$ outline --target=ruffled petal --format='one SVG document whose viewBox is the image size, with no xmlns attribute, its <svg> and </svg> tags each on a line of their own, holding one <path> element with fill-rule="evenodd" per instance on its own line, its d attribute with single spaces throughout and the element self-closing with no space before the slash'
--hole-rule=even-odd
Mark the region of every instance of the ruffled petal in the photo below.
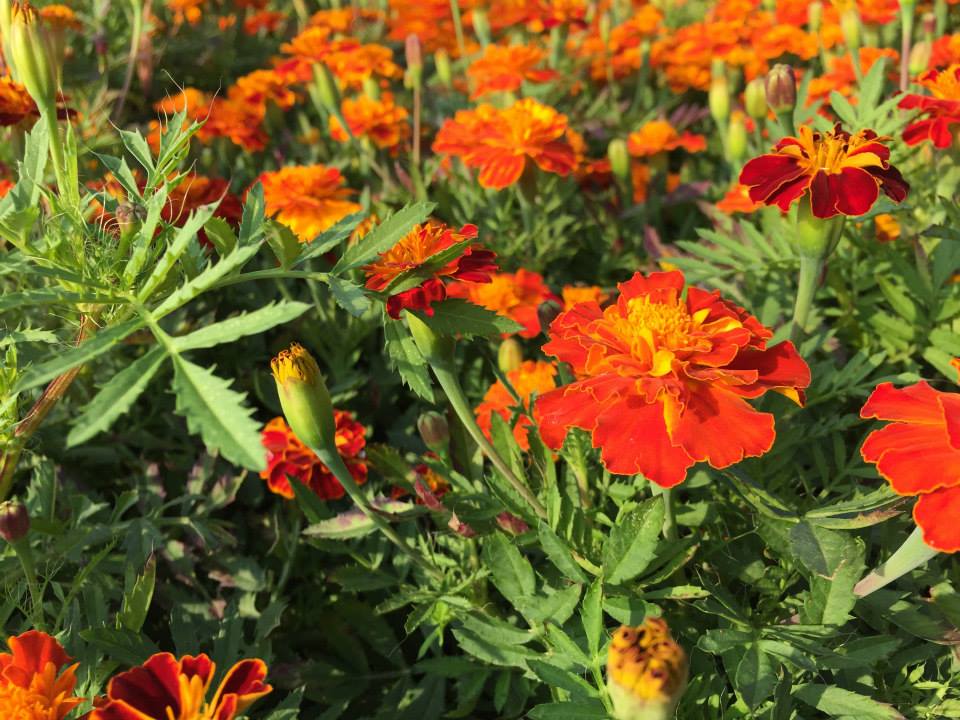
<svg viewBox="0 0 960 720">
<path fill-rule="evenodd" d="M 913 514 L 916 524 L 921 528 L 924 542 L 931 547 L 941 552 L 950 553 L 960 551 L 960 492 L 960 485 L 921 496 L 914 507 Z"/>
<path fill-rule="evenodd" d="M 903 388 L 896 388 L 889 382 L 878 385 L 862 408 L 860 415 L 863 418 L 875 418 L 881 420 L 928 424 L 939 424 L 943 422 L 943 407 L 939 401 L 940 393 L 932 388 L 926 382 L 922 381 L 914 385 Z"/>
<path fill-rule="evenodd" d="M 944 425 L 893 423 L 870 434 L 860 449 L 865 462 L 875 463 L 880 474 L 888 481 L 895 492 L 902 495 L 912 495 L 931 492 L 939 488 L 960 484 L 960 451 L 951 446 Z"/>
</svg>

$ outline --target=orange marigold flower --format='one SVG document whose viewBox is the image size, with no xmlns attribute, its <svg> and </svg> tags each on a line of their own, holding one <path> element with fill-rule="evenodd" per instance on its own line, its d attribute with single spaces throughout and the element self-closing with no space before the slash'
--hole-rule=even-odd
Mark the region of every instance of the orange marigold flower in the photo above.
<svg viewBox="0 0 960 720">
<path fill-rule="evenodd" d="M 491 438 L 492 418 L 494 412 L 509 423 L 514 413 L 521 413 L 513 427 L 513 435 L 520 448 L 525 451 L 529 449 L 528 428 L 534 424 L 529 415 L 529 404 L 532 396 L 538 396 L 555 389 L 556 367 L 551 363 L 539 360 L 535 361 L 523 361 L 520 367 L 507 373 L 507 380 L 520 399 L 520 403 L 500 380 L 495 381 L 486 392 L 481 403 L 474 409 L 478 424 L 488 438 Z"/>
<path fill-rule="evenodd" d="M 419 309 L 432 316 L 432 304 L 446 299 L 446 287 L 441 277 L 477 283 L 489 283 L 491 274 L 497 270 L 494 252 L 470 244 L 477 235 L 476 225 L 465 225 L 457 232 L 440 222 L 428 222 L 416 226 L 395 245 L 364 268 L 367 278 L 366 288 L 378 292 L 389 292 L 395 280 L 402 277 L 413 281 L 422 280 L 416 286 L 390 295 L 387 301 L 387 311 L 391 318 L 398 319 L 402 309 Z M 443 253 L 443 264 L 430 263 L 439 253 Z M 455 257 L 449 258 L 450 249 L 458 246 Z"/>
<path fill-rule="evenodd" d="M 343 497 L 346 491 L 327 466 L 323 464 L 315 453 L 297 438 L 283 417 L 275 417 L 263 429 L 261 435 L 263 444 L 267 451 L 267 468 L 259 474 L 272 492 L 288 499 L 294 498 L 294 492 L 287 477 L 294 477 L 323 500 L 335 500 Z M 334 418 L 336 430 L 335 441 L 338 452 L 354 480 L 360 485 L 367 481 L 367 468 L 364 449 L 366 444 L 365 429 L 349 412 L 334 409 Z"/>
<path fill-rule="evenodd" d="M 563 287 L 561 293 L 564 310 L 569 310 L 575 305 L 584 302 L 593 302 L 602 305 L 609 296 L 600 286 L 590 286 L 568 285 Z"/>
<path fill-rule="evenodd" d="M 195 26 L 202 18 L 202 8 L 206 0 L 166 0 L 166 4 L 169 10 L 173 13 L 174 25 L 179 26 L 185 22 Z"/>
<path fill-rule="evenodd" d="M 245 34 L 253 36 L 262 32 L 267 33 L 274 33 L 283 26 L 286 21 L 287 14 L 280 11 L 274 11 L 264 10 L 255 13 L 244 20 L 243 30 Z"/>
<path fill-rule="evenodd" d="M 942 71 L 933 70 L 922 75 L 917 82 L 930 90 L 931 96 L 912 94 L 905 95 L 898 105 L 902 109 L 919 110 L 919 119 L 908 125 L 903 132 L 903 139 L 910 147 L 929 139 L 938 149 L 948 148 L 953 142 L 955 126 L 960 125 L 960 64 L 954 64 Z"/>
<path fill-rule="evenodd" d="M 214 216 L 222 219 L 235 228 L 239 226 L 242 216 L 243 208 L 241 198 L 229 191 L 229 182 L 223 179 L 188 173 L 180 180 L 177 185 L 169 189 L 167 201 L 160 215 L 166 221 L 177 226 L 182 226 L 199 207 L 218 202 Z M 205 231 L 202 228 L 197 236 L 202 242 L 206 241 Z"/>
<path fill-rule="evenodd" d="M 662 14 L 653 4 L 644 4 L 633 10 L 633 15 L 624 22 L 611 29 L 606 39 L 601 31 L 599 18 L 603 16 L 599 14 L 585 39 L 573 35 L 567 43 L 568 51 L 590 62 L 590 74 L 593 81 L 606 82 L 610 76 L 618 80 L 635 74 L 643 64 L 642 46 L 649 39 L 657 35 L 660 30 L 663 18 Z"/>
<path fill-rule="evenodd" d="M 234 102 L 240 102 L 264 107 L 268 101 L 273 101 L 280 109 L 287 110 L 297 102 L 297 95 L 291 90 L 283 77 L 274 70 L 257 70 L 238 78 L 228 92 L 228 99 Z"/>
<path fill-rule="evenodd" d="M 706 140 L 704 136 L 690 133 L 685 131 L 681 134 L 667 120 L 655 120 L 646 123 L 628 136 L 628 150 L 634 157 L 648 157 L 672 150 L 682 148 L 690 152 L 699 152 L 706 149 Z"/>
<path fill-rule="evenodd" d="M 24 86 L 8 77 L 0 77 L 0 126 L 8 126 L 15 125 L 29 117 L 39 117 L 39 110 Z"/>
<path fill-rule="evenodd" d="M 874 25 L 884 25 L 890 23 L 900 15 L 900 7 L 899 0 L 856 0 L 856 6 L 861 19 L 864 23 Z"/>
<path fill-rule="evenodd" d="M 518 90 L 524 81 L 535 83 L 549 82 L 559 76 L 555 70 L 537 68 L 545 59 L 546 55 L 544 51 L 536 47 L 521 45 L 506 46 L 491 44 L 486 47 L 482 56 L 473 62 L 466 71 L 472 87 L 471 98 L 477 98 L 490 92 L 512 92 Z"/>
<path fill-rule="evenodd" d="M 773 415 L 754 410 L 746 401 L 774 390 L 802 404 L 802 390 L 811 382 L 809 369 L 790 341 L 766 347 L 772 332 L 743 309 L 721 298 L 719 293 L 686 286 L 681 272 L 638 274 L 621 285 L 618 301 L 602 310 L 597 303 L 582 303 L 556 317 L 549 329 L 550 339 L 543 351 L 570 365 L 578 380 L 541 396 L 536 402 L 535 417 L 547 446 L 561 448 L 568 430 L 574 426 L 591 432 L 594 447 L 600 448 L 603 464 L 610 472 L 627 475 L 642 474 L 664 488 L 680 484 L 693 463 L 706 461 L 715 468 L 725 468 L 747 457 L 761 456 L 771 448 L 775 435 Z"/>
<path fill-rule="evenodd" d="M 875 229 L 877 241 L 885 243 L 892 242 L 901 236 L 901 231 L 900 225 L 896 218 L 889 214 L 881 214 L 874 217 Z"/>
<path fill-rule="evenodd" d="M 809 193 L 810 204 L 814 217 L 827 218 L 840 214 L 856 216 L 866 213 L 877 199 L 881 190 L 897 204 L 907 197 L 909 186 L 898 170 L 888 162 L 890 150 L 883 142 L 889 138 L 879 136 L 871 130 L 862 130 L 854 135 L 841 130 L 839 124 L 832 131 L 825 133 L 816 132 L 805 126 L 799 127 L 799 137 L 784 137 L 775 147 L 773 153 L 754 158 L 744 166 L 739 179 L 741 184 L 748 186 L 750 199 L 769 205 L 777 205 L 785 213 L 793 201 Z"/>
<path fill-rule="evenodd" d="M 361 95 L 355 99 L 345 98 L 341 104 L 341 112 L 353 136 L 369 138 L 378 147 L 384 149 L 394 149 L 410 136 L 407 109 L 395 104 L 391 93 L 384 93 L 380 99 L 373 99 L 366 95 Z M 330 118 L 330 136 L 338 142 L 346 142 L 350 139 L 335 116 Z"/>
<path fill-rule="evenodd" d="M 330 29 L 313 25 L 308 27 L 289 42 L 280 46 L 282 52 L 293 57 L 296 62 L 291 66 L 282 66 L 292 78 L 304 83 L 312 79 L 311 63 L 323 62 L 343 85 L 350 88 L 359 89 L 368 78 L 375 77 L 390 79 L 402 76 L 402 70 L 393 61 L 393 55 L 390 48 L 377 44 L 364 44 L 354 38 L 329 39 Z"/>
<path fill-rule="evenodd" d="M 454 283 L 447 287 L 448 296 L 465 298 L 472 302 L 513 320 L 524 327 L 518 335 L 528 338 L 536 337 L 541 331 L 538 309 L 543 302 L 551 300 L 559 303 L 559 299 L 550 290 L 540 274 L 520 268 L 516 273 L 500 273 L 491 276 L 490 282 L 481 284 L 465 282 Z"/>
<path fill-rule="evenodd" d="M 809 82 L 807 94 L 807 104 L 811 105 L 818 100 L 828 100 L 831 93 L 835 91 L 856 102 L 857 78 L 849 52 L 833 57 L 828 61 L 829 70 L 821 76 L 813 78 Z M 858 53 L 861 76 L 865 76 L 876 63 L 886 62 L 888 68 L 895 68 L 899 60 L 899 53 L 889 48 L 862 47 Z"/>
<path fill-rule="evenodd" d="M 458 111 L 453 119 L 446 120 L 437 135 L 433 145 L 433 151 L 459 156 L 466 166 L 480 169 L 479 182 L 482 187 L 500 189 L 517 183 L 530 161 L 546 172 L 566 176 L 574 169 L 576 162 L 574 150 L 565 138 L 568 127 L 567 116 L 530 98 L 525 98 L 504 110 L 483 104 L 472 110 Z"/>
<path fill-rule="evenodd" d="M 52 4 L 40 8 L 38 12 L 43 21 L 49 25 L 58 29 L 67 29 L 78 30 L 83 27 L 73 10 L 68 6 L 61 4 Z"/>
<path fill-rule="evenodd" d="M 453 57 L 459 56 L 459 47 L 449 0 L 418 0 L 414 2 L 407 0 L 389 0 L 389 13 L 388 17 L 389 31 L 388 36 L 390 40 L 403 42 L 408 35 L 417 35 L 424 50 L 431 53 L 443 48 Z M 468 26 L 470 21 L 470 10 L 475 3 L 460 2 L 461 16 L 464 26 Z M 473 49 L 468 47 L 468 54 Z"/>
<path fill-rule="evenodd" d="M 62 720 L 84 700 L 73 695 L 77 680 L 75 675 L 77 664 L 67 666 L 71 660 L 57 640 L 43 632 L 32 630 L 11 638 L 7 641 L 11 653 L 0 653 L 0 710 L 3 718 L 11 720 Z"/>
<path fill-rule="evenodd" d="M 898 495 L 919 497 L 913 509 L 913 518 L 922 531 L 924 543 L 939 551 L 952 553 L 960 550 L 960 526 L 957 522 L 960 504 L 960 394 L 937 391 L 923 381 L 898 390 L 889 382 L 878 385 L 861 410 L 861 417 L 878 419 L 891 423 L 869 435 L 860 450 L 865 462 L 876 464 L 878 472 Z"/>
<path fill-rule="evenodd" d="M 943 35 L 932 42 L 931 55 L 928 68 L 932 70 L 946 67 L 953 64 L 960 63 L 960 33 Z"/>
<path fill-rule="evenodd" d="M 141 665 L 114 676 L 109 683 L 105 700 L 87 716 L 90 720 L 232 720 L 247 709 L 254 702 L 272 691 L 272 687 L 264 682 L 267 672 L 267 665 L 261 659 L 245 659 L 235 664 L 226 674 L 211 699 L 207 700 L 216 667 L 206 654 L 195 656 L 186 655 L 178 659 L 169 653 L 156 653 Z"/>
<path fill-rule="evenodd" d="M 345 186 L 345 180 L 338 169 L 317 164 L 310 166 L 288 166 L 277 171 L 260 174 L 259 180 L 263 187 L 266 211 L 291 229 L 301 242 L 310 242 L 319 234 L 343 218 L 360 210 L 362 205 L 347 199 L 355 192 Z"/>
<path fill-rule="evenodd" d="M 754 201 L 750 196 L 748 187 L 738 182 L 732 186 L 721 200 L 716 203 L 717 209 L 726 214 L 731 215 L 738 212 L 750 214 L 754 212 L 764 205 L 763 203 Z"/>
</svg>

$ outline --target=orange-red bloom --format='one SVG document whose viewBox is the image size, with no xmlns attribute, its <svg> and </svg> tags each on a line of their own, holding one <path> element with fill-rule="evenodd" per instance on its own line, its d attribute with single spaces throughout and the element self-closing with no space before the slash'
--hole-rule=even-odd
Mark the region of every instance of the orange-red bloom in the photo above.
<svg viewBox="0 0 960 720">
<path fill-rule="evenodd" d="M 0 716 L 7 720 L 63 720 L 83 699 L 74 697 L 76 664 L 66 667 L 71 660 L 57 640 L 43 632 L 32 630 L 7 640 L 11 653 L 0 653 Z"/>
<path fill-rule="evenodd" d="M 490 92 L 512 92 L 518 90 L 524 81 L 535 83 L 548 82 L 558 77 L 558 73 L 550 69 L 536 69 L 545 59 L 545 52 L 537 47 L 521 45 L 504 46 L 492 44 L 487 46 L 482 56 L 473 62 L 468 68 L 467 73 L 472 86 L 471 98 L 477 98 Z"/>
<path fill-rule="evenodd" d="M 726 214 L 731 215 L 737 212 L 750 214 L 754 212 L 764 204 L 754 201 L 749 194 L 749 188 L 739 183 L 737 183 L 732 186 L 721 200 L 716 203 L 717 209 Z"/>
<path fill-rule="evenodd" d="M 511 319 L 524 327 L 518 334 L 522 337 L 530 338 L 538 336 L 541 329 L 537 310 L 542 303 L 548 300 L 559 301 L 544 282 L 540 274 L 520 268 L 516 273 L 501 273 L 491 276 L 490 282 L 481 284 L 465 282 L 454 283 L 447 287 L 448 296 L 463 297 L 474 303 Z"/>
<path fill-rule="evenodd" d="M 407 110 L 395 104 L 391 94 L 385 92 L 379 100 L 363 95 L 355 99 L 345 98 L 341 104 L 341 112 L 353 136 L 357 138 L 367 137 L 376 146 L 383 149 L 394 149 L 410 135 Z M 349 137 L 336 117 L 330 117 L 330 136 L 338 142 L 347 142 Z"/>
<path fill-rule="evenodd" d="M 880 474 L 897 494 L 905 496 L 919 496 L 913 510 L 913 515 L 927 545 L 942 552 L 957 552 L 960 548 L 960 473 L 960 394 L 936 391 L 924 382 L 897 390 L 891 383 L 881 383 L 874 391 L 861 410 L 861 417 L 890 421 L 888 425 L 871 433 L 862 446 L 861 453 L 866 462 L 875 463 Z"/>
<path fill-rule="evenodd" d="M 343 218 L 360 210 L 362 205 L 347 199 L 355 192 L 345 186 L 345 180 L 338 169 L 317 164 L 310 166 L 288 166 L 277 171 L 260 174 L 259 180 L 263 187 L 266 211 L 291 229 L 301 242 L 308 242 Z"/>
<path fill-rule="evenodd" d="M 39 110 L 24 86 L 8 77 L 0 77 L 0 125 L 5 126 L 14 125 L 29 117 L 39 117 Z"/>
<path fill-rule="evenodd" d="M 367 278 L 366 288 L 377 292 L 390 291 L 392 283 L 400 277 L 420 283 L 390 295 L 387 301 L 388 314 L 395 319 L 399 318 L 402 309 L 418 309 L 433 315 L 432 304 L 446 299 L 446 286 L 441 278 L 447 278 L 478 283 L 490 282 L 490 275 L 497 270 L 494 253 L 470 243 L 477 235 L 476 225 L 465 225 L 458 232 L 437 221 L 417 225 L 393 247 L 364 268 Z"/>
<path fill-rule="evenodd" d="M 920 111 L 920 119 L 907 126 L 903 133 L 903 140 L 910 146 L 929 140 L 938 148 L 948 148 L 953 142 L 952 128 L 960 124 L 960 64 L 955 64 L 942 71 L 933 70 L 926 73 L 917 81 L 931 91 L 931 96 L 908 94 L 899 103 L 899 108 Z"/>
<path fill-rule="evenodd" d="M 909 186 L 897 169 L 888 162 L 890 151 L 883 143 L 889 138 L 877 136 L 872 130 L 862 130 L 852 136 L 837 125 L 833 131 L 825 133 L 816 132 L 803 125 L 799 130 L 799 137 L 785 137 L 774 147 L 774 152 L 751 160 L 744 166 L 740 176 L 740 183 L 749 187 L 749 198 L 768 205 L 776 205 L 786 212 L 793 201 L 808 193 L 813 216 L 828 219 L 839 213 L 851 216 L 863 215 L 871 208 L 882 190 L 892 200 L 899 203 L 907 196 Z"/>
<path fill-rule="evenodd" d="M 745 399 L 760 397 L 771 389 L 802 403 L 802 390 L 811 382 L 809 369 L 790 341 L 766 347 L 772 332 L 743 309 L 721 298 L 718 291 L 709 292 L 696 287 L 686 287 L 682 273 L 674 272 L 639 274 L 621 285 L 617 302 L 602 310 L 596 302 L 581 303 L 553 320 L 544 352 L 570 364 L 578 380 L 541 396 L 536 403 L 535 416 L 546 444 L 557 450 L 572 426 L 589 431 L 608 471 L 628 475 L 640 473 L 664 488 L 680 484 L 693 464 L 704 461 L 719 469 L 767 452 L 775 441 L 774 416 L 754 410 Z"/>
<path fill-rule="evenodd" d="M 434 151 L 458 156 L 467 166 L 480 169 L 479 184 L 487 188 L 502 189 L 517 182 L 530 162 L 547 172 L 567 176 L 576 166 L 576 156 L 568 140 L 564 137 L 568 129 L 567 116 L 528 97 L 502 111 L 485 103 L 472 110 L 458 111 L 453 119 L 446 120 L 437 135 L 433 145 Z"/>
<path fill-rule="evenodd" d="M 501 381 L 495 381 L 486 392 L 482 401 L 475 409 L 478 424 L 488 438 L 491 438 L 492 418 L 494 412 L 509 423 L 514 412 L 520 413 L 513 427 L 513 435 L 520 448 L 525 451 L 529 449 L 528 429 L 533 423 L 529 416 L 529 403 L 534 394 L 539 396 L 556 388 L 556 367 L 551 363 L 540 360 L 534 361 L 529 360 L 523 362 L 520 367 L 507 373 L 507 380 L 520 399 L 520 403 Z"/>
<path fill-rule="evenodd" d="M 269 421 L 262 431 L 262 442 L 267 451 L 267 468 L 259 474 L 267 482 L 268 488 L 274 493 L 289 499 L 294 497 L 293 489 L 289 483 L 288 476 L 294 477 L 324 500 L 333 500 L 342 498 L 345 492 L 341 484 L 315 454 L 295 436 L 282 416 Z M 364 427 L 347 411 L 335 410 L 334 415 L 336 429 L 335 444 L 340 455 L 354 480 L 359 484 L 366 483 L 367 469 L 364 450 L 366 443 Z"/>
<path fill-rule="evenodd" d="M 561 293 L 564 310 L 569 310 L 575 305 L 584 302 L 595 302 L 602 305 L 606 300 L 608 296 L 600 286 L 594 286 L 567 285 L 562 288 Z"/>
<path fill-rule="evenodd" d="M 227 673 L 211 699 L 207 700 L 208 692 L 215 674 L 215 665 L 205 653 L 195 656 L 186 655 L 179 659 L 168 653 L 157 653 L 139 666 L 115 676 L 109 681 L 106 700 L 89 714 L 89 720 L 232 720 L 247 709 L 253 702 L 271 692 L 272 687 L 264 682 L 267 672 L 267 665 L 260 659 L 245 659 L 235 664 Z"/>
<path fill-rule="evenodd" d="M 648 157 L 679 148 L 695 153 L 706 149 L 706 137 L 687 132 L 679 133 L 667 120 L 655 120 L 646 123 L 636 131 L 630 134 L 628 138 L 628 150 L 634 157 Z"/>
</svg>

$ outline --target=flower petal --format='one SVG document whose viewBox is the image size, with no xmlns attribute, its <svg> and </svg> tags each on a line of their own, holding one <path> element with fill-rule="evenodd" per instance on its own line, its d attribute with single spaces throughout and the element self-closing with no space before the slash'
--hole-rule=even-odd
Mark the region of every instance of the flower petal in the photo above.
<svg viewBox="0 0 960 720">
<path fill-rule="evenodd" d="M 861 453 L 866 462 L 876 463 L 878 471 L 890 484 L 894 491 L 902 495 L 912 495 L 931 492 L 939 488 L 960 484 L 960 451 L 952 447 L 944 425 L 893 423 L 871 433 L 862 446 Z"/>
<path fill-rule="evenodd" d="M 960 524 L 957 520 L 960 516 L 960 485 L 921 496 L 914 507 L 913 514 L 915 522 L 922 530 L 924 542 L 931 547 L 942 552 L 951 553 L 960 551 Z"/>
<path fill-rule="evenodd" d="M 922 381 L 914 385 L 903 388 L 896 388 L 889 382 L 878 385 L 862 408 L 860 415 L 863 418 L 874 418 L 882 420 L 929 424 L 940 424 L 943 420 L 943 408 L 939 401 L 940 393 Z"/>
</svg>

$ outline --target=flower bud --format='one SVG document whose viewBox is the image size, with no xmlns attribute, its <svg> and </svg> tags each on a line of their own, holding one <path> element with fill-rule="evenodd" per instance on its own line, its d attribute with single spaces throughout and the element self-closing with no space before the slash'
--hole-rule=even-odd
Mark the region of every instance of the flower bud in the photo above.
<svg viewBox="0 0 960 720">
<path fill-rule="evenodd" d="M 434 411 L 429 411 L 420 415 L 417 421 L 417 427 L 422 440 L 429 449 L 437 453 L 444 451 L 448 445 L 450 437 L 448 422 L 442 414 Z"/>
<path fill-rule="evenodd" d="M 932 54 L 932 46 L 928 41 L 924 40 L 919 42 L 911 49 L 909 57 L 909 71 L 911 75 L 918 75 L 924 72 L 928 68 Z"/>
<path fill-rule="evenodd" d="M 622 626 L 614 633 L 609 646 L 607 666 L 607 685 L 614 708 L 614 717 L 618 720 L 665 720 L 673 717 L 677 703 L 686 686 L 688 669 L 686 656 L 682 648 L 673 640 L 666 622 L 661 618 L 647 618 L 642 625 L 636 627 Z"/>
<path fill-rule="evenodd" d="M 448 88 L 452 87 L 452 71 L 449 54 L 445 50 L 441 49 L 435 53 L 434 58 L 436 68 L 437 76 L 441 83 Z"/>
<path fill-rule="evenodd" d="M 598 30 L 601 41 L 605 47 L 609 46 L 610 35 L 611 31 L 611 19 L 609 13 L 605 12 L 600 16 Z"/>
<path fill-rule="evenodd" d="M 921 26 L 924 37 L 926 41 L 932 44 L 936 28 L 936 17 L 934 13 L 930 12 L 927 12 L 922 15 L 921 22 Z"/>
<path fill-rule="evenodd" d="M 408 75 L 414 86 L 419 86 L 421 79 L 423 66 L 421 44 L 416 34 L 411 34 L 406 37 L 405 44 L 405 52 L 407 69 Z"/>
<path fill-rule="evenodd" d="M 55 107 L 56 91 L 56 75 L 52 65 L 48 45 L 40 26 L 37 13 L 28 2 L 19 2 L 13 5 L 9 41 L 11 60 L 16 69 L 19 81 L 24 85 L 39 108 L 44 112 L 53 112 Z"/>
<path fill-rule="evenodd" d="M 474 9 L 471 16 L 474 31 L 480 43 L 481 47 L 485 47 L 490 43 L 491 35 L 491 30 L 489 20 L 486 12 L 480 9 Z"/>
<path fill-rule="evenodd" d="M 316 87 L 320 102 L 327 111 L 336 114 L 339 110 L 341 102 L 340 93 L 336 80 L 327 66 L 321 62 L 314 64 L 314 78 Z"/>
<path fill-rule="evenodd" d="M 283 412 L 288 424 L 300 441 L 312 449 L 332 447 L 335 443 L 335 424 L 331 399 L 325 381 L 313 356 L 300 345 L 294 342 L 290 348 L 279 353 L 271 362 L 271 368 L 276 384 Z"/>
<path fill-rule="evenodd" d="M 756 120 L 761 120 L 767 116 L 768 110 L 766 96 L 765 83 L 763 78 L 758 77 L 750 81 L 747 85 L 744 92 L 744 104 L 748 115 Z"/>
<path fill-rule="evenodd" d="M 630 175 L 630 160 L 626 141 L 621 138 L 615 138 L 609 142 L 607 153 L 613 175 L 619 180 L 624 181 L 628 179 Z"/>
<path fill-rule="evenodd" d="M 373 100 L 379 100 L 381 95 L 380 86 L 374 77 L 368 76 L 363 81 L 363 94 Z"/>
<path fill-rule="evenodd" d="M 822 23 L 823 5 L 819 0 L 810 3 L 807 10 L 808 16 L 808 32 L 815 35 L 819 32 Z"/>
<path fill-rule="evenodd" d="M 9 500 L 0 504 L 0 537 L 10 543 L 18 542 L 26 536 L 30 528 L 30 520 L 28 512 L 24 504 L 18 500 Z"/>
<path fill-rule="evenodd" d="M 497 515 L 496 520 L 499 527 L 510 535 L 522 535 L 530 530 L 530 526 L 522 519 L 508 512 L 504 511 Z"/>
<path fill-rule="evenodd" d="M 792 111 L 796 104 L 797 92 L 796 79 L 792 67 L 784 64 L 777 64 L 767 73 L 765 81 L 766 99 L 771 109 L 778 114 Z"/>
<path fill-rule="evenodd" d="M 746 153 L 747 147 L 747 132 L 744 113 L 736 111 L 731 115 L 727 131 L 726 146 L 727 160 L 736 163 L 743 159 Z"/>
<path fill-rule="evenodd" d="M 851 7 L 842 13 L 840 19 L 840 24 L 845 43 L 850 51 L 856 56 L 860 48 L 861 36 L 861 22 L 859 14 L 855 8 Z"/>
<path fill-rule="evenodd" d="M 513 338 L 506 338 L 502 342 L 498 350 L 498 364 L 500 371 L 506 374 L 519 368 L 523 361 L 522 349 L 518 341 Z"/>
<path fill-rule="evenodd" d="M 452 338 L 437 333 L 426 323 L 412 312 L 406 311 L 405 313 L 410 331 L 416 345 L 424 359 L 432 365 L 447 365 L 452 361 L 454 344 Z"/>
<path fill-rule="evenodd" d="M 712 77 L 708 95 L 708 102 L 711 115 L 717 124 L 721 126 L 729 116 L 730 110 L 730 92 L 725 67 L 722 61 L 715 60 L 712 67 Z"/>
<path fill-rule="evenodd" d="M 541 332 L 546 333 L 554 320 L 563 310 L 562 306 L 553 300 L 547 300 L 539 305 L 537 311 L 538 319 L 540 323 Z"/>
</svg>

